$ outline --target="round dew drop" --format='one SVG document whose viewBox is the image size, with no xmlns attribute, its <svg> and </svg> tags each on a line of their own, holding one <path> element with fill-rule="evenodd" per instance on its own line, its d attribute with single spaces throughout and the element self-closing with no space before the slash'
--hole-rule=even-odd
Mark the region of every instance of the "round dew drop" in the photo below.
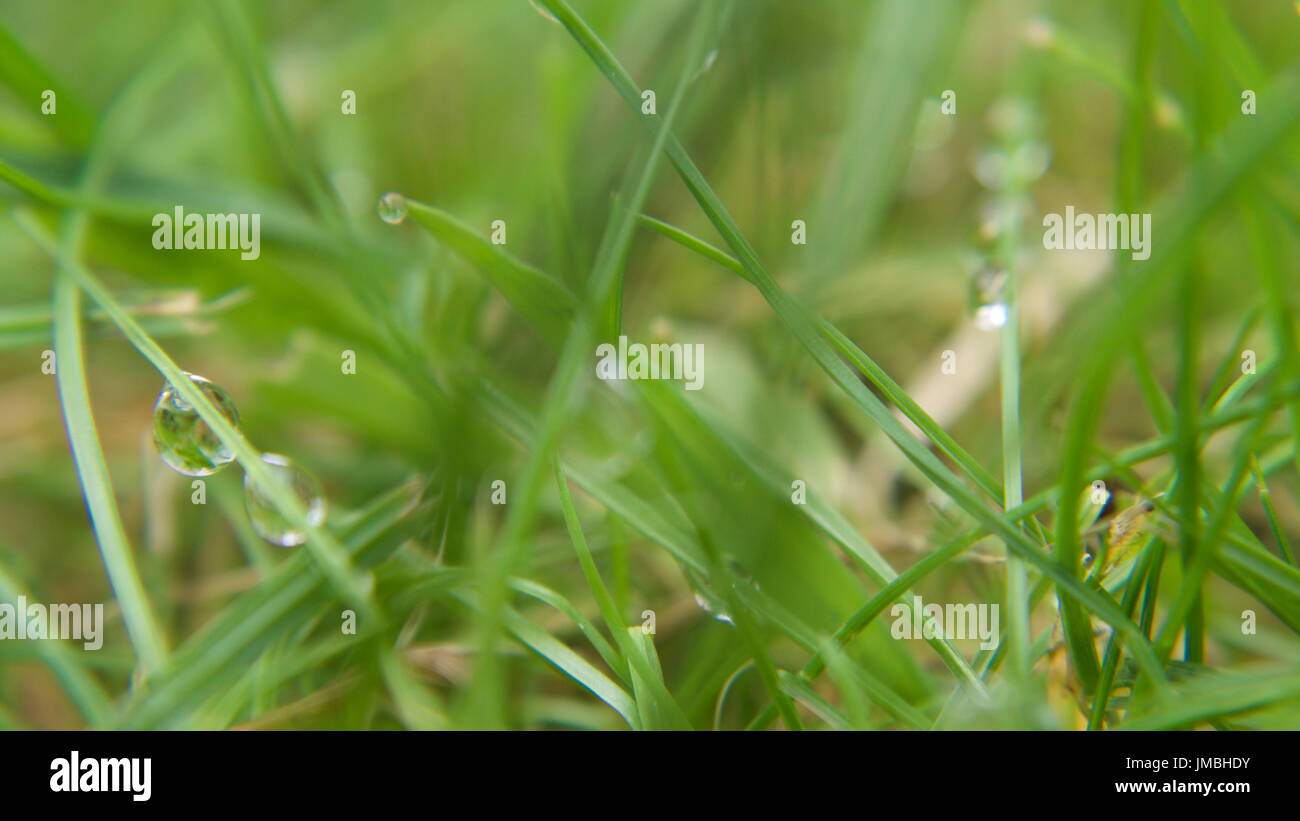
<svg viewBox="0 0 1300 821">
<path fill-rule="evenodd" d="M 400 224 L 406 217 L 408 212 L 406 199 L 402 194 L 395 192 L 387 192 L 379 199 L 377 209 L 380 219 L 389 224 Z"/>
<path fill-rule="evenodd" d="M 1008 310 L 1005 304 L 997 303 L 978 307 L 975 312 L 974 319 L 976 327 L 983 331 L 992 331 L 997 330 L 1004 326 L 1007 320 Z"/>
<path fill-rule="evenodd" d="M 691 590 L 696 604 L 701 610 L 716 620 L 733 626 L 735 624 L 724 594 L 715 589 L 709 578 L 683 566 Z M 733 577 L 758 589 L 758 585 L 735 559 L 728 558 L 727 563 Z"/>
<path fill-rule="evenodd" d="M 1007 273 L 1000 268 L 985 268 L 974 276 L 971 282 L 970 300 L 976 327 L 984 331 L 994 331 L 1004 327 L 1009 317 L 1009 310 L 1006 301 Z"/>
<path fill-rule="evenodd" d="M 174 470 L 185 475 L 199 477 L 214 474 L 235 459 L 235 453 L 225 446 L 192 406 L 184 400 L 171 384 L 167 384 L 159 396 L 153 412 L 153 438 L 155 447 L 163 461 Z M 224 390 L 202 377 L 192 374 L 186 374 L 192 384 L 198 389 L 232 426 L 239 427 L 239 417 L 235 404 Z"/>
<path fill-rule="evenodd" d="M 310 473 L 282 455 L 271 453 L 263 453 L 262 460 L 275 481 L 287 488 L 307 511 L 306 519 L 310 526 L 317 527 L 324 521 L 326 512 L 326 500 L 320 484 Z M 305 543 L 307 534 L 288 523 L 277 511 L 273 503 L 263 491 L 246 472 L 244 481 L 245 491 L 245 507 L 252 527 L 262 538 L 273 544 L 283 547 L 292 547 Z"/>
<path fill-rule="evenodd" d="M 714 619 L 734 626 L 734 622 L 728 610 L 725 601 L 713 591 L 712 586 L 704 582 L 698 582 L 692 577 L 690 585 L 696 605 Z"/>
</svg>

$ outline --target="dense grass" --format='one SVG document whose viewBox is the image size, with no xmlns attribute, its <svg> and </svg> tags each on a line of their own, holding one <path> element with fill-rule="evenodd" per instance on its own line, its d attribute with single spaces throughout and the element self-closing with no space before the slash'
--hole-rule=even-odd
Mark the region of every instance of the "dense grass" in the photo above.
<svg viewBox="0 0 1300 821">
<path fill-rule="evenodd" d="M 1295 329 L 1300 208 L 1300 16 L 1286 4 L 926 2 L 505 2 L 276 4 L 215 0 L 179 10 L 160 3 L 126 28 L 106 10 L 0 11 L 0 188 L 3 271 L 0 460 L 0 601 L 110 601 L 104 650 L 59 642 L 0 642 L 0 724 L 16 727 L 227 728 L 1300 728 L 1300 358 Z M 208 480 L 206 505 L 160 463 L 147 440 L 150 410 L 165 379 L 198 410 L 239 462 Z M 1044 251 L 1039 219 L 1069 203 L 1082 211 L 1151 212 L 1152 254 Z M 595 347 L 618 338 L 704 344 L 705 383 L 596 380 Z M 153 250 L 151 218 L 182 204 L 187 212 L 261 213 L 261 253 Z M 932 603 L 998 603 L 999 641 L 891 639 L 892 605 L 917 595 Z M 998 332 L 975 331 L 967 302 L 968 256 L 1008 272 L 1008 323 Z M 267 476 L 261 450 L 287 453 L 324 480 L 331 516 L 312 528 L 299 501 Z M 240 496 L 245 471 L 308 539 L 300 549 L 271 548 L 251 531 Z M 242 425 L 232 427 L 181 372 L 202 373 L 235 397 Z M 389 189 L 409 198 L 403 224 L 381 223 L 373 203 Z M 57 115 L 39 114 L 45 88 L 57 89 Z M 791 244 L 792 220 L 806 220 L 808 244 Z M 942 90 L 956 89 L 957 113 L 940 113 Z M 340 112 L 341 90 L 356 91 L 356 115 Z M 40 372 L 44 349 L 57 353 L 57 375 Z M 1242 89 L 1256 92 L 1257 113 L 1242 113 Z"/>
</svg>

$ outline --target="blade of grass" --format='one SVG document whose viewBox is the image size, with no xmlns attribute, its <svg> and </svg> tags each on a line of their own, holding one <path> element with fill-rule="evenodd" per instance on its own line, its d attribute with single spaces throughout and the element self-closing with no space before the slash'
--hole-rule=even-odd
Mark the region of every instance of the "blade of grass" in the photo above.
<svg viewBox="0 0 1300 821">
<path fill-rule="evenodd" d="M 171 656 L 171 663 L 147 689 L 136 693 L 120 723 L 126 728 L 141 729 L 183 727 L 201 708 L 206 697 L 220 693 L 241 677 L 244 666 L 276 639 L 318 618 L 325 608 L 335 608 L 326 575 L 309 554 L 298 552 L 286 560 L 258 587 L 240 596 L 209 621 Z M 433 514 L 429 503 L 420 504 L 421 491 L 405 483 L 374 501 L 357 521 L 340 531 L 338 537 L 361 566 L 374 565 L 425 529 Z M 358 637 L 377 630 L 382 623 L 358 613 Z"/>
<path fill-rule="evenodd" d="M 481 236 L 466 224 L 440 209 L 407 198 L 407 205 L 411 216 L 439 240 L 485 275 L 491 283 L 542 335 L 547 341 L 559 347 L 577 309 L 577 299 L 565 285 L 542 271 L 524 263 Z"/>
<path fill-rule="evenodd" d="M 144 670 L 154 672 L 162 667 L 167 656 L 166 643 L 142 585 L 114 497 L 111 482 L 92 416 L 84 371 L 77 285 L 62 272 L 57 278 L 54 291 L 56 375 L 61 403 L 80 482 L 113 593 L 121 608 L 128 635 Z"/>
<path fill-rule="evenodd" d="M 240 0 L 210 0 L 208 5 L 233 59 L 224 63 L 238 68 L 256 113 L 269 134 L 277 152 L 319 215 L 350 232 L 353 224 L 347 219 L 342 205 L 334 188 L 326 182 L 316 163 L 304 149 L 306 142 L 295 132 L 272 80 L 261 46 L 253 31 L 252 22 Z"/>
<path fill-rule="evenodd" d="M 525 619 L 513 610 L 507 609 L 504 613 L 504 626 L 520 643 L 589 691 L 613 709 L 634 729 L 641 729 L 639 716 L 634 699 L 623 689 L 553 636 Z M 481 607 L 467 591 L 452 591 L 452 596 L 479 612 Z"/>
<path fill-rule="evenodd" d="M 848 716 L 810 688 L 807 684 L 794 675 L 782 670 L 779 674 L 779 682 L 782 692 L 795 701 L 803 705 L 833 729 L 842 730 L 866 729 L 867 725 Z"/>
<path fill-rule="evenodd" d="M 647 197 L 671 123 L 683 99 L 688 81 L 703 53 L 704 44 L 711 33 L 708 23 L 711 14 L 700 14 L 690 43 L 684 67 L 633 191 L 625 207 L 616 208 L 607 225 L 601 253 L 594 264 L 587 297 L 587 310 L 580 311 L 571 329 L 548 387 L 541 414 L 536 446 L 522 472 L 519 489 L 507 515 L 502 547 L 485 566 L 482 590 L 481 655 L 475 671 L 479 718 L 484 726 L 499 726 L 502 683 L 493 654 L 500 610 L 506 606 L 504 582 L 525 544 L 525 535 L 530 528 L 546 470 L 562 432 L 566 416 L 582 383 L 579 377 L 594 342 L 604 310 L 615 287 L 630 243 L 634 218 Z"/>
<path fill-rule="evenodd" d="M 647 730 L 690 730 L 693 726 L 669 693 L 652 637 L 644 632 L 639 625 L 622 629 L 621 634 L 626 637 L 630 647 L 628 655 L 633 691 L 641 717 L 641 728 Z"/>
<path fill-rule="evenodd" d="M 1252 462 L 1251 467 L 1256 483 L 1257 490 L 1269 524 L 1270 530 L 1282 555 L 1289 564 L 1296 565 L 1296 559 L 1289 542 L 1278 521 L 1276 510 L 1272 502 L 1271 494 L 1266 481 L 1260 470 L 1257 456 L 1252 454 L 1251 458 Z"/>
<path fill-rule="evenodd" d="M 1004 494 L 1003 488 L 991 474 L 963 448 L 908 395 L 882 368 L 836 327 L 823 317 L 817 316 L 816 320 L 819 330 L 827 341 L 833 345 L 880 391 L 947 456 L 965 471 L 968 478 L 995 500 L 1002 501 Z M 699 238 L 658 219 L 643 214 L 638 217 L 643 224 L 679 244 L 731 270 L 753 284 L 753 280 L 741 262 L 731 255 Z"/>
<path fill-rule="evenodd" d="M 930 92 L 927 86 L 951 56 L 966 7 L 950 0 L 888 0 L 870 5 L 843 107 L 847 117 L 823 171 L 809 225 L 822 235 L 807 248 L 812 256 L 807 269 L 811 280 L 805 296 L 811 301 L 830 278 L 844 271 L 876 237 L 905 170 L 921 101 Z M 851 229 L 843 224 L 850 219 Z"/>
<path fill-rule="evenodd" d="M 1172 648 L 1178 630 L 1183 626 L 1189 636 L 1194 632 L 1188 624 L 1199 605 L 1203 580 L 1209 568 L 1222 531 L 1226 526 L 1230 515 L 1234 514 L 1239 496 L 1243 489 L 1258 436 L 1267 418 L 1262 416 L 1253 420 L 1238 442 L 1231 473 L 1222 492 L 1222 500 L 1211 518 L 1202 540 L 1198 529 L 1194 548 L 1186 553 L 1184 575 L 1176 600 L 1154 642 L 1157 651 L 1163 658 Z M 1195 656 L 1197 661 L 1203 658 L 1203 646 L 1196 653 L 1189 644 L 1188 655 Z M 1189 515 L 1199 518 L 1199 502 Z M 1195 636 L 1196 640 L 1203 641 L 1203 636 Z M 1183 508 L 1180 513 L 1188 515 Z M 1179 482 L 1185 481 L 1180 475 Z"/>
<path fill-rule="evenodd" d="M 1210 682 L 1199 682 L 1200 686 L 1183 688 L 1176 699 L 1171 699 L 1163 708 L 1119 725 L 1114 729 L 1144 731 L 1189 728 L 1200 722 L 1222 717 L 1235 715 L 1269 705 L 1300 698 L 1300 673 L 1261 676 L 1256 678 L 1237 675 L 1214 675 Z"/>
<path fill-rule="evenodd" d="M 110 478 L 92 414 L 85 372 L 81 320 L 80 293 L 72 269 L 81 253 L 89 218 L 83 210 L 72 209 L 64 215 L 56 250 L 51 253 L 57 264 L 53 293 L 52 326 L 56 359 L 56 379 L 64 418 L 79 479 L 110 585 L 122 612 L 129 639 L 146 677 L 164 666 L 167 656 L 166 642 L 143 587 L 117 506 Z M 82 172 L 80 190 L 94 194 L 102 185 L 114 160 L 128 114 L 134 111 L 146 82 L 155 76 L 154 66 L 166 66 L 167 50 L 135 76 L 104 117 L 105 125 L 94 145 L 90 148 Z"/>
<path fill-rule="evenodd" d="M 75 147 L 84 147 L 90 143 L 95 127 L 94 115 L 75 91 L 52 75 L 41 62 L 33 57 L 4 25 L 0 22 L 0 80 L 27 104 L 35 105 L 37 101 L 43 101 L 43 92 L 48 89 L 55 92 L 56 116 L 44 118 L 66 143 Z"/>
<path fill-rule="evenodd" d="M 759 291 L 828 375 L 885 432 L 922 473 L 974 517 L 981 520 L 1009 542 L 1013 549 L 1044 569 L 1071 596 L 1087 604 L 1100 618 L 1133 638 L 1135 655 L 1152 679 L 1163 682 L 1164 674 L 1145 639 L 1114 602 L 1089 589 L 1058 563 L 1045 555 L 1017 529 L 991 511 L 932 454 L 904 429 L 877 398 L 846 368 L 819 336 L 805 308 L 780 288 L 762 265 L 755 252 L 678 140 L 672 137 L 664 148 L 683 181 L 750 275 Z M 540 0 L 561 22 L 634 111 L 639 109 L 639 89 L 601 40 L 564 0 Z"/>
<path fill-rule="evenodd" d="M 737 597 L 753 610 L 761 613 L 806 651 L 817 654 L 828 637 L 811 628 L 751 584 L 740 582 L 735 587 Z M 858 664 L 854 664 L 850 661 L 848 673 L 874 702 L 900 722 L 914 729 L 927 729 L 933 723 L 920 711 Z M 774 707 L 769 707 L 751 722 L 748 729 L 760 729 L 768 725 L 777 712 Z M 811 681 L 807 677 L 799 675 L 805 681 Z"/>
<path fill-rule="evenodd" d="M 511 581 L 512 588 L 521 593 L 542 602 L 563 613 L 570 618 L 608 666 L 619 676 L 621 681 L 629 683 L 626 663 L 623 656 L 606 640 L 594 623 L 588 619 L 570 602 L 554 590 L 529 580 L 514 577 Z"/>
<path fill-rule="evenodd" d="M 621 616 L 613 599 L 601 578 L 584 536 L 566 479 L 557 460 L 552 465 L 566 526 L 583 573 L 609 631 L 620 649 L 623 661 L 622 675 L 630 674 L 634 687 L 634 693 L 645 729 L 687 729 L 691 727 L 689 720 L 666 688 L 657 664 L 651 665 L 648 656 L 655 654 L 652 646 L 648 648 L 639 644 L 635 634 L 641 633 L 639 627 L 632 628 L 632 634 Z"/>
<path fill-rule="evenodd" d="M 1101 730 L 1121 657 L 1122 641 L 1113 634 L 1110 638 L 1104 655 L 1097 688 L 1094 694 L 1087 726 L 1089 730 Z M 1144 590 L 1144 582 L 1151 567 L 1161 554 L 1148 546 L 1142 550 L 1134 564 L 1124 588 L 1121 605 L 1127 613 L 1132 614 Z"/>
<path fill-rule="evenodd" d="M 1200 308 L 1198 294 L 1203 276 L 1198 263 L 1192 263 L 1180 280 L 1178 287 L 1177 311 L 1178 367 L 1176 377 L 1174 431 L 1175 435 L 1174 468 L 1177 478 L 1174 492 L 1179 508 L 1178 520 L 1180 553 L 1184 564 L 1184 573 L 1189 574 L 1193 556 L 1199 554 L 1200 528 L 1199 502 L 1200 494 L 1201 468 L 1197 430 L 1200 405 L 1197 375 L 1199 370 L 1197 341 Z M 1197 629 L 1200 624 L 1198 599 L 1187 606 L 1194 608 L 1188 620 L 1185 638 L 1185 658 L 1189 661 L 1202 661 L 1204 652 L 1204 635 Z"/>
<path fill-rule="evenodd" d="M 1300 378 L 1300 348 L 1293 323 L 1296 309 L 1293 290 L 1289 287 L 1275 253 L 1277 243 L 1275 230 L 1267 212 L 1250 196 L 1242 196 L 1237 204 L 1246 221 L 1251 256 L 1261 284 L 1268 297 L 1268 318 L 1282 374 L 1290 379 Z M 1289 407 L 1293 442 L 1300 444 L 1300 398 L 1292 397 Z M 1300 475 L 1300 446 L 1295 450 L 1295 469 Z"/>
<path fill-rule="evenodd" d="M 223 444 L 234 452 L 239 463 L 263 491 L 278 513 L 293 527 L 307 534 L 307 547 L 325 571 L 332 584 L 342 597 L 368 614 L 375 614 L 368 576 L 351 575 L 346 551 L 327 531 L 308 522 L 304 505 L 282 482 L 276 480 L 262 461 L 260 455 L 235 427 L 227 420 L 193 384 L 170 358 L 117 303 L 95 276 L 55 245 L 45 229 L 25 211 L 16 216 L 17 221 L 41 248 L 61 265 L 63 270 L 99 305 L 134 347 L 154 366 L 213 431 Z"/>
<path fill-rule="evenodd" d="M 1087 337 L 1097 341 L 1085 352 L 1078 392 L 1067 418 L 1060 475 L 1061 505 L 1055 551 L 1067 562 L 1078 566 L 1078 537 L 1066 523 L 1074 522 L 1085 470 L 1083 460 L 1086 445 L 1102 414 L 1102 399 L 1111 371 L 1111 363 L 1150 309 L 1162 283 L 1182 258 L 1186 243 L 1213 206 L 1223 200 L 1235 182 L 1243 177 L 1300 118 L 1300 88 L 1296 87 L 1300 76 L 1293 73 L 1276 78 L 1274 85 L 1287 101 L 1272 112 L 1269 120 L 1252 122 L 1249 128 L 1237 124 L 1231 126 L 1215 151 L 1200 156 L 1187 176 L 1188 184 L 1153 223 L 1166 225 L 1163 243 L 1144 264 L 1143 277 L 1122 277 L 1120 288 L 1105 297 L 1105 310 L 1097 313 L 1099 327 L 1091 326 Z M 1126 271 L 1132 263 L 1120 257 L 1119 267 Z M 1080 646 L 1083 658 L 1088 658 L 1087 648 Z M 1142 664 L 1150 674 L 1150 663 Z"/>
</svg>

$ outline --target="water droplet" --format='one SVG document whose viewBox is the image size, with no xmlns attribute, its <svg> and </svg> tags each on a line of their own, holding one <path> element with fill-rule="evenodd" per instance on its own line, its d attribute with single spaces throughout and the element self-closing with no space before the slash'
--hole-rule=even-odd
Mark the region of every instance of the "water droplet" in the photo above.
<svg viewBox="0 0 1300 821">
<path fill-rule="evenodd" d="M 716 590 L 707 577 L 683 566 L 690 587 L 697 606 L 716 620 L 735 626 L 730 612 L 725 595 Z M 731 574 L 737 585 L 746 584 L 758 590 L 759 586 L 748 574 L 740 563 L 729 557 L 726 561 Z"/>
<path fill-rule="evenodd" d="M 1003 304 L 995 304 L 978 307 L 975 313 L 974 321 L 979 330 L 990 331 L 996 330 L 1004 326 L 1007 320 L 1008 312 L 1007 306 Z"/>
<path fill-rule="evenodd" d="M 282 482 L 307 510 L 307 522 L 314 527 L 319 525 L 325 520 L 326 502 L 322 488 L 314 476 L 283 455 L 265 452 L 261 458 L 275 481 Z M 245 506 L 251 524 L 258 535 L 275 545 L 289 547 L 300 545 L 306 540 L 306 533 L 293 527 L 277 512 L 276 508 L 252 480 L 250 475 L 246 474 L 244 482 L 245 488 Z"/>
<path fill-rule="evenodd" d="M 734 626 L 734 622 L 728 611 L 725 599 L 716 593 L 710 583 L 697 575 L 688 571 L 688 578 L 695 602 L 700 609 L 717 620 Z"/>
<path fill-rule="evenodd" d="M 387 192 L 379 199 L 377 211 L 380 219 L 389 224 L 399 224 L 407 217 L 407 204 L 406 199 L 402 194 L 395 192 Z"/>
<path fill-rule="evenodd" d="M 990 267 L 980 271 L 971 279 L 971 303 L 976 327 L 985 331 L 998 330 L 1006 324 L 1009 314 L 1006 301 L 1007 273 L 1000 268 Z"/>
<path fill-rule="evenodd" d="M 221 469 L 235 458 L 234 452 L 225 446 L 192 406 L 179 395 L 171 384 L 167 384 L 159 396 L 153 412 L 153 437 L 155 446 L 162 460 L 170 467 L 180 473 L 191 476 L 208 476 Z M 233 426 L 239 426 L 239 417 L 234 402 L 224 390 L 202 377 L 192 374 L 185 375 Z"/>
</svg>

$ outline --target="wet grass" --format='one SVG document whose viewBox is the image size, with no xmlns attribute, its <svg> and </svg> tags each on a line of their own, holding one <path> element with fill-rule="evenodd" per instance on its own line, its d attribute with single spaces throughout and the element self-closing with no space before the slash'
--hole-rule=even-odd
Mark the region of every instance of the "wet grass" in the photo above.
<svg viewBox="0 0 1300 821">
<path fill-rule="evenodd" d="M 1218 3 L 1141 3 L 1100 19 L 1067 5 L 1029 22 L 1008 4 L 829 3 L 814 13 L 788 4 L 535 2 L 423 6 L 340 4 L 320 12 L 217 0 L 178 15 L 169 47 L 154 48 L 148 27 L 79 64 L 36 18 L 0 19 L 0 77 L 16 115 L 0 135 L 6 303 L 0 323 L 10 427 L 0 429 L 0 544 L 0 595 L 50 601 L 112 599 L 102 655 L 60 642 L 0 642 L 0 720 L 9 726 L 347 728 L 1300 728 L 1300 574 L 1292 548 L 1300 528 L 1300 361 L 1295 324 L 1300 88 L 1291 11 L 1226 12 Z M 200 506 L 140 442 L 162 381 L 170 381 L 237 457 Z M 1042 251 L 1037 217 L 1064 207 L 1154 214 L 1151 258 Z M 153 251 L 149 218 L 180 203 L 187 210 L 262 213 L 262 257 Z M 704 390 L 669 382 L 601 383 L 592 370 L 596 345 L 619 336 L 705 345 Z M 962 169 L 987 150 L 1017 151 L 993 114 L 1012 102 L 1041 122 L 1051 169 L 990 192 Z M 1004 616 L 993 648 L 965 638 L 891 639 L 896 603 L 998 603 Z M 971 335 L 960 252 L 978 244 L 1009 275 L 1008 320 L 990 348 Z M 235 477 L 246 470 L 308 542 L 297 550 L 268 549 L 248 530 Z M 260 448 L 289 453 L 325 480 L 331 518 L 312 528 L 298 499 L 267 477 Z M 181 373 L 204 374 L 235 397 L 243 425 L 232 426 Z M 973 242 L 985 202 L 1024 206 L 1024 216 Z M 1150 501 L 1136 538 L 1113 545 L 1122 499 Z M 926 388 L 954 347 L 960 373 L 985 373 L 965 387 Z M 373 204 L 386 189 L 408 195 L 407 221 L 384 225 Z M 165 322 L 133 293 L 170 292 Z M 43 88 L 58 88 L 58 115 L 34 115 Z M 808 219 L 808 246 L 787 243 L 791 220 Z M 939 91 L 958 89 L 956 117 L 939 114 Z M 48 670 L 62 696 L 31 702 Z M 357 115 L 338 112 L 342 88 L 357 90 Z M 57 374 L 38 377 L 44 347 L 56 351 Z M 508 222 L 509 242 L 491 242 L 492 220 Z M 1257 114 L 1241 113 L 1243 88 L 1257 92 Z M 1109 501 L 1087 507 L 1099 479 Z"/>
</svg>

